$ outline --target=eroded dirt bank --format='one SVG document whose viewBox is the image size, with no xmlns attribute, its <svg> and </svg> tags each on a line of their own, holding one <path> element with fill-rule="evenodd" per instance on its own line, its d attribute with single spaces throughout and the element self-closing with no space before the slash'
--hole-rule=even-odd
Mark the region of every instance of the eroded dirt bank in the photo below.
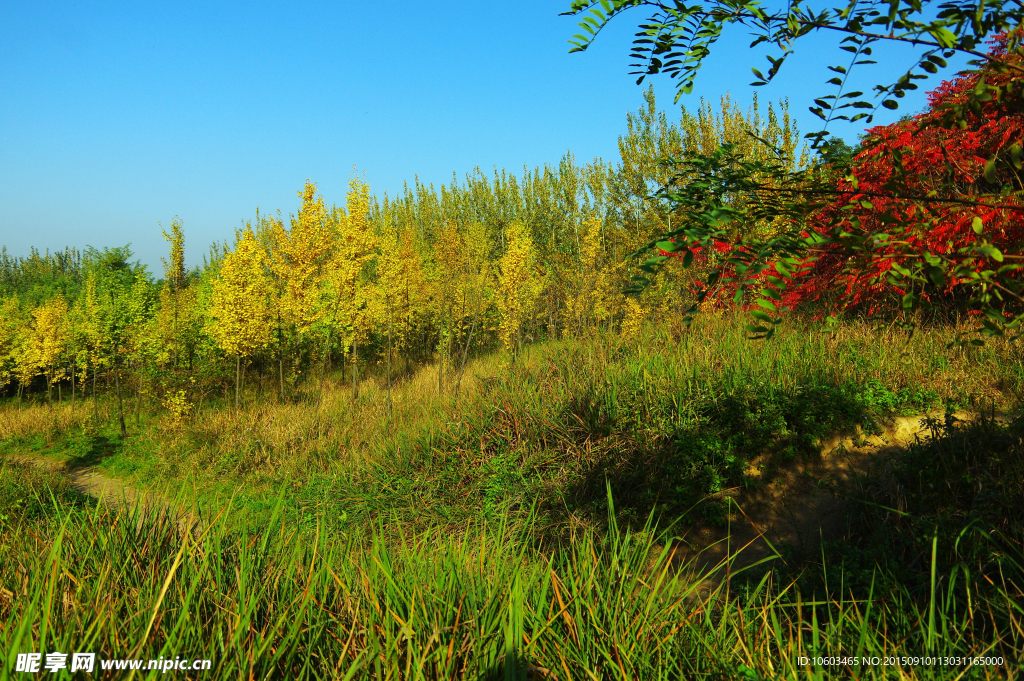
<svg viewBox="0 0 1024 681">
<path fill-rule="evenodd" d="M 735 571 L 753 567 L 766 560 L 786 560 L 786 555 L 811 552 L 823 541 L 841 539 L 852 504 L 845 495 L 858 474 L 865 473 L 874 459 L 882 460 L 917 440 L 933 436 L 928 420 L 944 422 L 945 412 L 937 411 L 918 415 L 895 417 L 881 424 L 882 434 L 868 435 L 859 426 L 855 431 L 836 435 L 822 442 L 820 459 L 808 461 L 794 461 L 773 471 L 770 482 L 749 490 L 732 490 L 726 493 L 734 503 L 728 528 L 718 528 L 700 524 L 690 527 L 673 546 L 673 560 L 679 566 L 706 572 L 717 566 L 722 566 L 709 586 Z M 762 476 L 761 461 L 754 460 L 747 474 L 756 479 Z M 956 412 L 952 416 L 959 421 L 970 421 L 980 417 L 978 413 Z M 1011 421 L 1008 415 L 997 413 L 991 416 L 1003 423 Z"/>
</svg>

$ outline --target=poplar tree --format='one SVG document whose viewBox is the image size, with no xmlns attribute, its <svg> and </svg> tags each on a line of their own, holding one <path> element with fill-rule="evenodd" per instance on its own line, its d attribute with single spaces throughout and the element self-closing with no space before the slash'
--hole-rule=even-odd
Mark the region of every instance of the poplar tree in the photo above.
<svg viewBox="0 0 1024 681">
<path fill-rule="evenodd" d="M 327 223 L 328 214 L 322 196 L 317 194 L 315 182 L 308 180 L 298 195 L 302 202 L 298 215 L 291 220 L 290 229 L 286 230 L 280 221 L 273 226 L 273 256 L 269 264 L 280 281 L 282 288 L 279 304 L 282 319 L 294 333 L 294 371 L 298 374 L 305 338 L 315 323 L 321 319 L 325 311 L 321 298 L 326 266 L 331 256 L 331 235 Z"/>
<path fill-rule="evenodd" d="M 6 387 L 15 377 L 17 362 L 19 333 L 22 322 L 19 302 L 16 296 L 9 296 L 0 300 L 0 389 Z"/>
<path fill-rule="evenodd" d="M 523 326 L 532 316 L 536 301 L 542 289 L 543 281 L 536 269 L 536 255 L 533 241 L 525 226 L 518 220 L 509 223 L 505 231 L 506 249 L 499 262 L 500 292 L 498 299 L 498 305 L 501 316 L 500 329 L 500 338 L 515 360 L 521 348 Z"/>
<path fill-rule="evenodd" d="M 345 211 L 336 208 L 332 211 L 330 220 L 333 236 L 333 249 L 327 265 L 326 279 L 328 307 L 328 337 L 325 343 L 325 358 L 330 346 L 330 334 L 336 331 L 340 334 L 342 353 L 351 353 L 354 372 L 357 359 L 358 340 L 365 334 L 367 310 L 367 283 L 362 276 L 368 264 L 376 257 L 377 239 L 371 228 L 369 216 L 369 188 L 367 184 L 355 176 L 350 182 Z"/>
<path fill-rule="evenodd" d="M 239 409 L 242 377 L 242 360 L 269 344 L 272 318 L 268 301 L 269 285 L 264 270 L 264 254 L 248 224 L 238 237 L 234 252 L 227 253 L 221 265 L 219 276 L 213 283 L 208 331 L 222 350 L 235 359 L 236 373 L 235 407 Z"/>
<path fill-rule="evenodd" d="M 34 369 L 34 373 L 43 373 L 46 378 L 48 403 L 52 404 L 52 388 L 55 378 L 55 367 L 67 349 L 68 335 L 68 305 L 63 296 L 58 295 L 32 311 L 33 321 L 30 338 L 30 343 L 25 363 Z"/>
</svg>

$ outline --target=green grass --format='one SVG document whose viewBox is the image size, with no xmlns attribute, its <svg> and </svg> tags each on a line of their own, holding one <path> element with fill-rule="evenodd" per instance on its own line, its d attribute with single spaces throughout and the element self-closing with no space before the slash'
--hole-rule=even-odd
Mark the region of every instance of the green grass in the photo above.
<svg viewBox="0 0 1024 681">
<path fill-rule="evenodd" d="M 277 515 L 260 533 L 230 532 L 225 517 L 214 520 L 202 535 L 180 535 L 174 524 L 159 518 L 138 526 L 130 516 L 86 505 L 53 478 L 6 463 L 0 470 L 0 495 L 32 493 L 34 508 L 17 510 L 1 527 L 0 647 L 6 654 L 0 677 L 13 677 L 14 655 L 20 652 L 90 651 L 102 658 L 208 658 L 214 666 L 203 678 L 522 679 L 531 667 L 544 668 L 556 679 L 823 678 L 1006 678 L 1021 672 L 1020 590 L 985 592 L 970 573 L 921 595 L 898 588 L 879 598 L 843 589 L 843 570 L 830 565 L 819 572 L 832 593 L 801 591 L 799 582 L 776 581 L 772 572 L 746 589 L 699 592 L 696 579 L 672 567 L 661 537 L 650 526 L 637 532 L 618 529 L 612 512 L 607 532 L 585 530 L 558 546 L 542 546 L 534 519 L 469 527 L 460 533 L 382 534 L 376 531 L 360 541 L 336 541 L 317 533 L 310 542 Z M 1000 667 L 952 665 L 861 665 L 863 658 L 924 656 L 1004 658 Z M 822 666 L 800 661 L 819 657 L 855 657 L 857 665 Z M 1003 574 L 1019 577 L 1020 565 L 1004 560 Z"/>
<path fill-rule="evenodd" d="M 870 432 L 888 416 L 993 403 L 1011 409 L 1023 388 L 1019 346 L 991 343 L 984 348 L 946 349 L 956 329 L 922 329 L 909 341 L 899 333 L 852 322 L 837 328 L 793 321 L 770 343 L 752 343 L 745 338 L 743 317 L 701 318 L 682 339 L 656 328 L 632 344 L 610 334 L 534 345 L 515 367 L 498 357 L 482 357 L 468 368 L 474 386 L 455 407 L 449 393 L 438 397 L 430 366 L 395 389 L 395 416 L 387 417 L 381 385 L 370 380 L 354 403 L 345 387 L 328 380 L 326 406 L 284 405 L 250 394 L 250 407 L 238 416 L 231 409 L 206 408 L 181 432 L 164 429 L 161 415 L 147 415 L 123 442 L 110 421 L 97 435 L 70 430 L 10 438 L 0 445 L 0 452 L 34 451 L 80 462 L 96 462 L 109 474 L 165 487 L 171 493 L 183 483 L 216 508 L 230 502 L 241 520 L 258 527 L 269 516 L 269 499 L 287 489 L 285 515 L 294 523 L 312 528 L 319 520 L 330 532 L 355 532 L 383 518 L 421 529 L 519 513 L 535 506 L 547 525 L 602 524 L 606 515 L 605 480 L 610 480 L 622 523 L 634 528 L 650 514 L 723 524 L 726 508 L 714 496 L 726 489 L 766 484 L 776 467 L 816 456 L 821 439 L 861 426 Z M 746 474 L 754 457 L 764 470 L 755 480 Z"/>
<path fill-rule="evenodd" d="M 99 432 L 87 429 L 91 405 L 79 416 L 7 406 L 0 454 L 30 453 L 85 465 L 200 505 L 210 521 L 203 534 L 183 538 L 166 518 L 141 523 L 78 495 L 62 476 L 0 462 L 0 629 L 4 679 L 12 672 L 15 652 L 94 651 L 105 657 L 159 658 L 178 654 L 214 660 L 213 678 L 522 678 L 532 664 L 559 679 L 1010 678 L 1021 673 L 1024 603 L 1024 451 L 1021 422 L 941 429 L 941 435 L 877 464 L 852 490 L 851 524 L 841 541 L 825 542 L 819 554 L 758 565 L 707 592 L 698 577 L 677 569 L 667 549 L 688 521 L 727 522 L 722 489 L 759 485 L 793 460 L 815 458 L 822 438 L 859 426 L 869 431 L 890 416 L 959 408 L 1014 409 L 1022 392 L 1021 348 L 1007 344 L 948 351 L 954 329 L 923 329 L 911 340 L 855 322 L 836 328 L 793 324 L 768 345 L 745 341 L 740 318 L 703 318 L 681 339 L 654 328 L 635 344 L 608 335 L 534 345 L 514 367 L 498 356 L 475 360 L 458 406 L 437 391 L 429 367 L 398 384 L 389 417 L 380 383 L 369 378 L 358 401 L 329 379 L 323 408 L 310 403 L 278 405 L 251 392 L 246 411 L 204 407 L 182 431 L 169 427 L 164 415 L 145 413 L 123 441 L 113 427 L 109 403 Z M 863 658 L 1002 655 L 1004 666 L 862 666 Z M 801 665 L 801 657 L 852 655 L 857 667 Z M 747 465 L 756 457 L 765 475 L 748 478 Z"/>
</svg>

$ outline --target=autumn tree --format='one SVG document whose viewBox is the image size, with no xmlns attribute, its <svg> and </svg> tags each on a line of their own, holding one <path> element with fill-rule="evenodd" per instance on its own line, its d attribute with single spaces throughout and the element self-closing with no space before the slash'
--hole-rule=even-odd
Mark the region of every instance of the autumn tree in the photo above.
<svg viewBox="0 0 1024 681">
<path fill-rule="evenodd" d="M 63 296 L 57 296 L 32 311 L 33 320 L 26 363 L 45 375 L 47 386 L 47 401 L 52 404 L 52 388 L 55 378 L 55 369 L 67 347 L 68 337 L 68 305 Z"/>
<path fill-rule="evenodd" d="M 499 262 L 499 271 L 500 293 L 498 299 L 498 306 L 501 314 L 500 339 L 515 360 L 521 349 L 523 325 L 533 316 L 535 303 L 542 289 L 543 281 L 536 267 L 536 255 L 533 241 L 523 224 L 514 220 L 507 226 L 505 235 L 506 249 Z"/>
<path fill-rule="evenodd" d="M 809 108 L 826 126 L 807 135 L 829 162 L 796 172 L 787 169 L 782 153 L 761 161 L 742 158 L 735 144 L 723 144 L 713 151 L 666 159 L 678 177 L 698 179 L 682 186 L 665 184 L 660 196 L 686 219 L 646 245 L 661 252 L 641 265 L 632 292 L 649 286 L 650 277 L 677 253 L 689 267 L 696 251 L 724 247 L 720 264 L 706 274 L 683 313 L 688 320 L 722 283 L 735 288 L 738 302 L 750 294 L 756 324 L 748 327 L 754 338 L 770 338 L 781 319 L 779 305 L 788 290 L 822 255 L 850 257 L 862 268 L 887 270 L 881 276 L 903 291 L 903 314 L 921 306 L 927 286 L 941 287 L 953 279 L 968 287 L 970 306 L 984 319 L 978 331 L 986 335 L 1020 334 L 1024 318 L 1024 284 L 1018 275 L 1021 263 L 1009 262 L 978 211 L 1020 211 L 1019 173 L 1024 167 L 1019 138 L 983 150 L 970 164 L 986 181 L 965 187 L 964 174 L 945 158 L 941 173 L 929 173 L 932 187 L 923 195 L 914 174 L 906 171 L 907 144 L 873 144 L 894 171 L 879 189 L 863 189 L 856 173 L 828 170 L 843 155 L 830 153 L 828 125 L 832 120 L 871 123 L 878 108 L 899 109 L 900 99 L 955 57 L 974 58 L 975 69 L 960 74 L 974 85 L 959 92 L 929 124 L 950 134 L 971 126 L 971 118 L 1004 106 L 1011 112 L 1020 111 L 1024 66 L 1019 61 L 1024 3 L 936 3 L 932 0 L 870 0 L 828 8 L 803 1 L 768 4 L 755 0 L 700 0 L 688 6 L 641 0 L 573 0 L 568 14 L 587 15 L 570 51 L 586 51 L 607 24 L 640 5 L 651 11 L 631 47 L 639 83 L 649 75 L 668 74 L 677 82 L 677 99 L 693 90 L 696 75 L 720 37 L 729 30 L 752 31 L 754 43 L 775 52 L 766 73 L 753 69 L 755 87 L 771 82 L 811 34 L 822 32 L 837 38 L 849 61 L 828 66 L 833 94 L 817 97 Z M 951 206 L 968 215 L 977 238 L 952 252 L 936 253 L 928 240 L 896 238 L 888 232 L 893 210 L 875 211 L 875 203 L 891 202 L 903 219 L 903 234 L 926 230 Z M 911 69 L 891 74 L 874 88 L 874 103 L 848 85 L 851 72 L 876 63 L 872 50 L 887 43 L 914 47 Z M 755 224 L 761 221 L 776 222 L 775 234 L 729 234 L 731 224 Z M 852 211 L 868 210 L 871 220 L 826 210 L 833 198 Z M 996 35 L 1004 48 L 983 52 L 984 41 Z M 835 181 L 845 175 L 846 186 Z"/>
<path fill-rule="evenodd" d="M 325 269 L 331 257 L 331 233 L 327 223 L 328 212 L 314 182 L 308 180 L 298 195 L 302 202 L 297 216 L 293 218 L 289 230 L 279 221 L 274 226 L 273 255 L 269 264 L 281 284 L 282 290 L 279 302 L 282 319 L 294 335 L 294 374 L 298 375 L 305 340 L 312 328 L 322 317 L 325 311 L 322 298 Z"/>
<path fill-rule="evenodd" d="M 238 236 L 234 251 L 227 254 L 221 264 L 219 276 L 213 283 L 208 331 L 222 350 L 235 359 L 236 371 L 235 407 L 239 409 L 242 378 L 242 360 L 269 344 L 272 319 L 268 302 L 269 288 L 264 269 L 264 254 L 251 228 L 248 224 Z"/>
<path fill-rule="evenodd" d="M 0 389 L 5 388 L 15 377 L 17 364 L 19 335 L 22 324 L 20 305 L 17 297 L 12 295 L 0 300 Z"/>
<path fill-rule="evenodd" d="M 368 325 L 368 283 L 363 276 L 367 266 L 376 256 L 377 238 L 372 229 L 369 217 L 369 186 L 356 176 L 350 182 L 345 211 L 334 207 L 328 221 L 332 236 L 332 248 L 325 272 L 325 302 L 328 336 L 325 342 L 325 359 L 331 347 L 331 333 L 340 335 L 342 354 L 351 353 L 353 372 L 357 372 L 358 343 L 365 335 Z M 354 385 L 359 378 L 354 374 Z"/>
<path fill-rule="evenodd" d="M 388 383 L 389 405 L 393 368 L 396 354 L 406 350 L 411 351 L 415 333 L 426 319 L 430 297 L 421 255 L 415 248 L 414 235 L 411 231 L 400 232 L 393 227 L 385 229 L 380 238 L 380 251 L 376 265 L 376 283 L 373 307 L 378 324 L 383 328 L 387 343 L 386 362 Z M 407 352 L 407 369 L 411 358 Z"/>
</svg>

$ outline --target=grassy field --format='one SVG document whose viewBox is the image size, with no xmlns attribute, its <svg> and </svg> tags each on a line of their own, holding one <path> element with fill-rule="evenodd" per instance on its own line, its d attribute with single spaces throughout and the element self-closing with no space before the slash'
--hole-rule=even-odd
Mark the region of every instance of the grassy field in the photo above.
<svg viewBox="0 0 1024 681">
<path fill-rule="evenodd" d="M 940 426 L 939 435 L 883 460 L 848 490 L 857 507 L 847 532 L 808 554 L 709 581 L 676 564 L 671 541 L 692 521 L 722 527 L 737 519 L 726 491 L 764 485 L 782 468 L 818 456 L 821 441 L 836 432 L 877 428 L 888 416 L 951 409 L 1016 411 L 1024 386 L 1020 346 L 993 342 L 982 348 L 946 349 L 958 329 L 921 329 L 913 338 L 853 321 L 836 327 L 792 323 L 767 345 L 745 341 L 741 318 L 708 315 L 685 334 L 655 327 L 630 344 L 613 335 L 536 344 L 513 365 L 499 354 L 470 362 L 458 401 L 437 391 L 436 373 L 426 366 L 388 390 L 371 375 L 357 396 L 329 376 L 288 405 L 261 398 L 254 384 L 240 413 L 212 394 L 184 425 L 143 408 L 123 441 L 111 425 L 110 404 L 100 403 L 100 428 L 93 427 L 93 404 L 46 406 L 5 404 L 0 411 L 0 452 L 82 464 L 200 505 L 208 520 L 202 531 L 185 536 L 167 519 L 136 524 L 127 510 L 98 506 L 73 491 L 62 476 L 8 461 L 0 469 L 0 646 L 5 651 L 89 650 L 107 657 L 160 658 L 179 654 L 212 659 L 215 668 L 194 678 L 711 678 L 1014 678 L 1022 673 L 1024 471 L 1021 422 Z M 999 665 L 961 664 L 973 657 L 1002 659 Z M 14 674 L 10 654 L 1 673 Z"/>
</svg>

